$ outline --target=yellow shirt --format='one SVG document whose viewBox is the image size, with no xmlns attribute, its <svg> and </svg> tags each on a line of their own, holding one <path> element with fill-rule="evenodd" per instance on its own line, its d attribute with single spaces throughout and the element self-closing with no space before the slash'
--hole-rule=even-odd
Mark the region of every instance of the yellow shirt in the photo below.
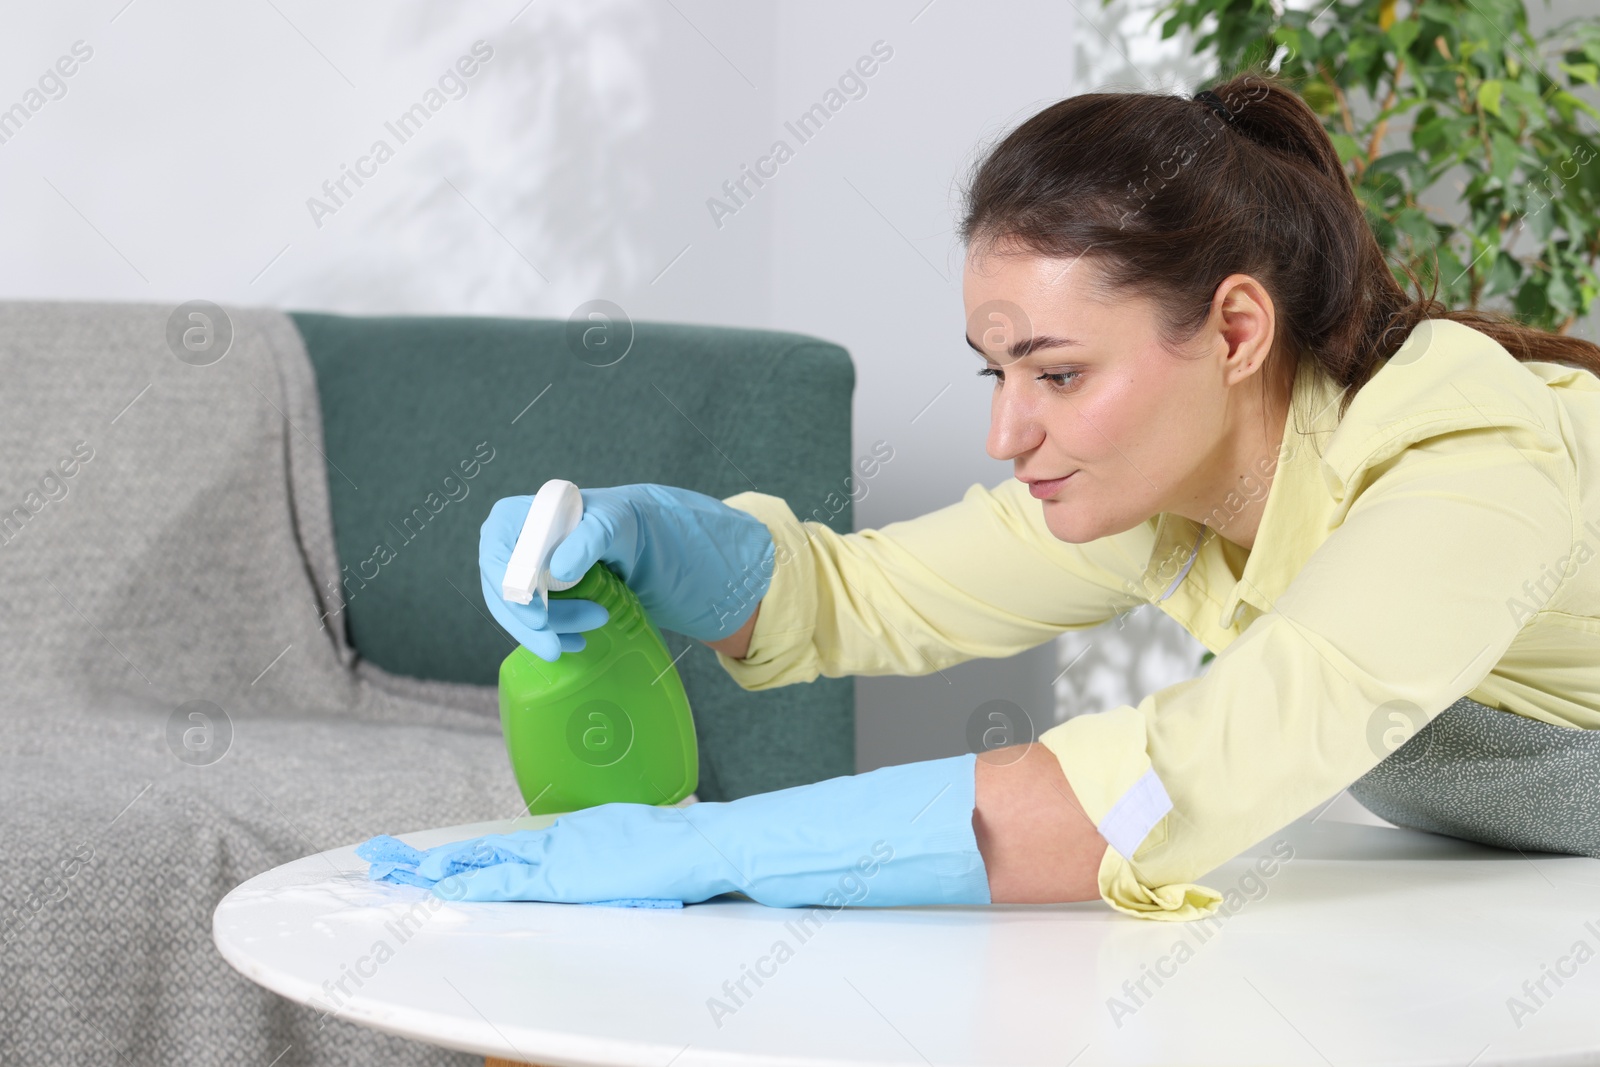
<svg viewBox="0 0 1600 1067">
<path fill-rule="evenodd" d="M 748 691 L 844 675 L 920 675 L 974 657 L 1007 657 L 1068 631 L 1093 628 L 1142 603 L 1155 603 L 1216 655 L 1203 674 L 1109 711 L 1074 716 L 1039 735 L 1109 846 L 1098 869 L 1101 896 L 1116 909 L 1144 918 L 1190 920 L 1214 913 L 1222 895 L 1193 881 L 1337 794 L 1388 754 L 1395 729 L 1420 726 L 1464 695 L 1492 707 L 1566 727 L 1600 729 L 1600 507 L 1600 377 L 1550 361 L 1520 363 L 1486 334 L 1450 320 L 1424 320 L 1338 417 L 1339 388 L 1304 360 L 1297 372 L 1289 416 L 1254 547 L 1248 551 L 1191 520 L 1166 512 L 1122 533 L 1077 545 L 1055 539 L 1023 482 L 969 487 L 961 501 L 920 517 L 843 535 L 797 516 L 779 497 L 745 491 L 725 501 L 762 519 L 775 538 L 777 563 L 744 659 L 717 656 L 732 678 Z M 1216 525 L 1245 504 L 1241 497 L 1220 504 Z"/>
</svg>

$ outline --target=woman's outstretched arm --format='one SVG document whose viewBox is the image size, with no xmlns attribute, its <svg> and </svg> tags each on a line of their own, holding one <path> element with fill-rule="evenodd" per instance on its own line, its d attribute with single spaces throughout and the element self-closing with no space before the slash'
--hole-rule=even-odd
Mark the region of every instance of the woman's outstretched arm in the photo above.
<svg viewBox="0 0 1600 1067">
<path fill-rule="evenodd" d="M 974 833 L 986 867 L 992 903 L 1050 903 L 1099 899 L 1097 873 L 1106 844 L 1079 804 L 1054 755 L 1041 744 L 1008 746 L 979 754 L 976 766 Z M 708 645 L 737 660 L 746 653 L 760 605 L 737 632 Z"/>
<path fill-rule="evenodd" d="M 1078 546 L 1053 537 L 1025 483 L 1009 479 L 990 489 L 974 482 L 956 503 L 916 517 L 848 533 L 836 532 L 820 521 L 801 520 L 784 499 L 751 490 L 723 501 L 764 521 L 774 542 L 769 585 L 757 591 L 758 571 L 741 572 L 724 594 L 709 588 L 703 595 L 718 599 L 718 613 L 741 610 L 755 591 L 766 601 L 748 647 L 737 657 L 719 652 L 720 662 L 737 684 L 751 692 L 826 677 L 901 675 L 918 676 L 973 658 L 1006 658 L 1069 631 L 1090 629 L 1148 601 L 1141 582 L 1149 556 L 1148 531 L 1135 529 Z"/>
<path fill-rule="evenodd" d="M 1107 845 L 1078 802 L 1056 758 L 1045 746 L 1035 743 L 994 749 L 977 755 L 973 829 L 987 872 L 992 903 L 1051 903 L 1100 899 L 1097 874 Z"/>
</svg>

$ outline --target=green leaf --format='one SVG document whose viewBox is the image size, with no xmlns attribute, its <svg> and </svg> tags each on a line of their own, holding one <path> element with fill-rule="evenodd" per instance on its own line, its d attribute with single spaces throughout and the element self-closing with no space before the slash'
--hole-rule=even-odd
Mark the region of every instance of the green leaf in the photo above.
<svg viewBox="0 0 1600 1067">
<path fill-rule="evenodd" d="M 1548 316 L 1549 307 L 1544 294 L 1545 283 L 1537 274 L 1528 278 L 1515 294 L 1513 304 L 1517 317 L 1528 323 L 1537 325 L 1545 321 Z"/>
<path fill-rule="evenodd" d="M 1412 138 L 1413 144 L 1424 151 L 1433 152 L 1443 149 L 1448 144 L 1448 120 L 1443 116 L 1433 115 L 1419 120 L 1414 127 Z"/>
<path fill-rule="evenodd" d="M 1479 87 L 1477 94 L 1477 100 L 1480 107 L 1496 116 L 1500 115 L 1500 106 L 1503 89 L 1503 83 L 1499 80 L 1485 80 Z"/>
<path fill-rule="evenodd" d="M 1530 234 L 1541 245 L 1548 242 L 1557 222 L 1557 212 L 1553 207 L 1549 191 L 1536 185 L 1529 192 L 1524 214 Z"/>
<path fill-rule="evenodd" d="M 1307 81 L 1301 91 L 1302 97 L 1311 109 L 1322 117 L 1331 116 L 1336 111 L 1337 103 L 1335 95 L 1331 87 L 1321 80 Z"/>
<path fill-rule="evenodd" d="M 1345 133 L 1334 132 L 1329 134 L 1342 163 L 1348 166 L 1353 159 L 1364 156 L 1366 149 L 1354 138 Z"/>
<path fill-rule="evenodd" d="M 1558 269 L 1552 272 L 1546 290 L 1546 299 L 1554 310 L 1564 315 L 1573 311 L 1576 303 L 1573 291 L 1568 283 L 1564 269 Z"/>
<path fill-rule="evenodd" d="M 1420 166 L 1422 162 L 1420 157 L 1414 152 L 1405 150 L 1383 154 L 1369 166 L 1369 172 L 1390 172 L 1399 173 L 1416 166 Z"/>
<path fill-rule="evenodd" d="M 1390 219 L 1380 214 L 1371 223 L 1374 235 L 1381 247 L 1392 248 L 1396 242 L 1396 229 Z"/>
<path fill-rule="evenodd" d="M 1436 227 L 1423 210 L 1413 207 L 1401 208 L 1396 218 L 1397 228 L 1423 246 L 1430 246 L 1436 242 L 1438 235 Z"/>
<path fill-rule="evenodd" d="M 1413 19 L 1405 19 L 1396 22 L 1386 31 L 1396 53 L 1405 54 L 1419 34 L 1421 29 L 1420 21 Z"/>
<path fill-rule="evenodd" d="M 1279 26 L 1273 32 L 1272 36 L 1274 41 L 1290 49 L 1290 54 L 1314 61 L 1314 50 L 1317 38 L 1313 35 L 1303 36 L 1299 31 L 1291 27 Z"/>
<path fill-rule="evenodd" d="M 1503 83 L 1504 96 L 1528 109 L 1537 110 L 1542 109 L 1544 102 L 1537 90 L 1532 88 L 1520 81 L 1511 81 Z"/>
<path fill-rule="evenodd" d="M 1464 277 L 1465 265 L 1448 243 L 1442 243 L 1437 247 L 1438 261 L 1438 273 L 1441 280 L 1441 293 L 1448 302 L 1454 302 L 1455 286 L 1464 285 L 1466 278 Z"/>
<path fill-rule="evenodd" d="M 1503 251 L 1496 251 L 1493 256 L 1484 285 L 1479 296 L 1485 296 L 1512 291 L 1521 273 L 1520 265 L 1516 259 Z M 1480 266 L 1484 265 L 1480 260 Z"/>
<path fill-rule="evenodd" d="M 1519 145 L 1509 137 L 1498 131 L 1493 131 L 1490 138 L 1493 149 L 1493 164 L 1490 171 L 1491 177 L 1498 179 L 1503 183 L 1507 180 L 1522 160 L 1522 153 Z"/>
<path fill-rule="evenodd" d="M 1440 0 L 1425 0 L 1417 9 L 1418 18 L 1427 19 L 1453 29 L 1458 25 L 1460 17 L 1457 11 Z"/>
<path fill-rule="evenodd" d="M 1552 103 L 1565 122 L 1571 123 L 1574 117 L 1573 112 L 1574 108 L 1581 109 L 1592 116 L 1600 119 L 1600 111 L 1592 104 L 1564 90 L 1559 90 L 1552 95 Z"/>
<path fill-rule="evenodd" d="M 1586 225 L 1585 221 L 1572 206 L 1569 198 L 1564 198 L 1559 202 L 1557 210 L 1560 212 L 1563 230 L 1572 238 L 1585 237 L 1594 232 L 1595 226 L 1592 221 Z"/>
<path fill-rule="evenodd" d="M 1600 64 L 1590 63 L 1578 63 L 1572 64 L 1561 62 L 1558 67 L 1576 81 L 1594 85 L 1600 84 Z"/>
</svg>

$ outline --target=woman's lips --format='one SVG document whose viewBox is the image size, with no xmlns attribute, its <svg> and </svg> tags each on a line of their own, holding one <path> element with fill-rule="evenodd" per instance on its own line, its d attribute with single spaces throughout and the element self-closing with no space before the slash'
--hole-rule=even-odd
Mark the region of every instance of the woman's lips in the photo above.
<svg viewBox="0 0 1600 1067">
<path fill-rule="evenodd" d="M 1030 492 L 1033 497 L 1040 499 L 1045 499 L 1053 496 L 1072 475 L 1064 476 L 1066 477 L 1051 480 L 1029 483 Z"/>
</svg>

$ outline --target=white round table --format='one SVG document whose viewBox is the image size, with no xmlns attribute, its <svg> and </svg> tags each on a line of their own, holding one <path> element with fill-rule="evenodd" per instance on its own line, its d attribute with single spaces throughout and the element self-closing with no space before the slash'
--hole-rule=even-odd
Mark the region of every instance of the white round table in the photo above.
<svg viewBox="0 0 1600 1067">
<path fill-rule="evenodd" d="M 1398 1065 L 1600 1064 L 1600 860 L 1510 852 L 1387 826 L 1343 795 L 1321 814 L 1298 821 L 1200 881 L 1229 895 L 1231 914 L 1197 923 L 1150 922 L 1122 915 L 1098 901 L 1064 905 L 775 909 L 732 896 L 671 911 L 556 904 L 445 902 L 422 890 L 367 881 L 367 865 L 347 846 L 292 862 L 239 885 L 214 910 L 213 940 L 230 964 L 267 989 L 354 1022 L 445 1047 L 530 1063 L 640 1067 L 995 1065 L 1225 1064 Z M 416 832 L 403 839 L 422 848 L 482 834 L 549 825 L 553 815 Z"/>
</svg>

